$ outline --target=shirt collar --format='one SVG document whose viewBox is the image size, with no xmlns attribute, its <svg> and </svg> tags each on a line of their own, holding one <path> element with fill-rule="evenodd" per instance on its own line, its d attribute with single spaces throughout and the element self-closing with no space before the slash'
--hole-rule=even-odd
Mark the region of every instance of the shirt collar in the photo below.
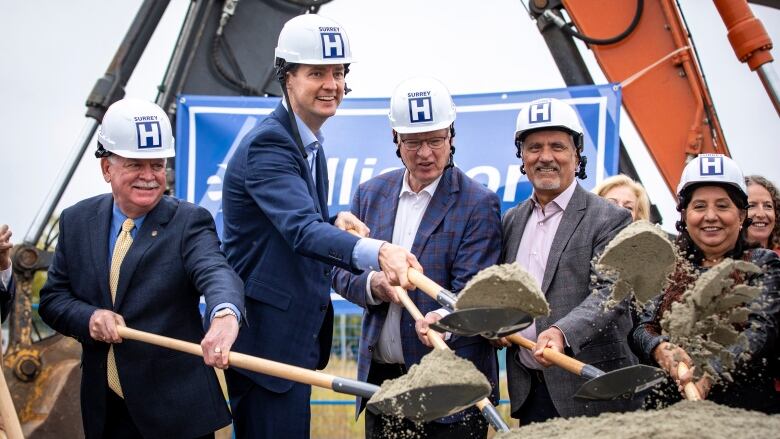
<svg viewBox="0 0 780 439">
<path fill-rule="evenodd" d="M 112 232 L 114 236 L 118 235 L 124 222 L 128 217 L 123 213 L 115 202 L 114 203 L 112 209 Z M 145 214 L 137 218 L 133 219 L 134 223 L 135 230 L 139 230 L 147 214 Z"/>
<path fill-rule="evenodd" d="M 299 116 L 293 112 L 297 123 L 299 133 L 305 149 L 310 154 L 314 152 L 317 148 L 315 142 L 319 142 L 319 144 L 323 144 L 324 138 L 320 130 L 313 132 L 309 128 Z M 282 105 L 288 112 L 289 110 L 284 99 L 282 99 Z"/>
<path fill-rule="evenodd" d="M 399 198 L 405 194 L 415 194 L 408 183 L 409 173 L 408 169 L 404 173 L 402 186 Z M 443 172 L 440 176 L 431 183 L 423 188 L 420 192 L 427 192 L 432 198 L 443 175 Z"/>
<path fill-rule="evenodd" d="M 565 210 L 572 197 L 577 184 L 576 178 L 574 179 L 570 185 L 560 194 L 554 199 L 550 202 L 558 206 L 561 210 Z M 537 199 L 535 191 L 532 198 L 532 200 L 536 207 L 540 208 L 541 206 Z"/>
</svg>

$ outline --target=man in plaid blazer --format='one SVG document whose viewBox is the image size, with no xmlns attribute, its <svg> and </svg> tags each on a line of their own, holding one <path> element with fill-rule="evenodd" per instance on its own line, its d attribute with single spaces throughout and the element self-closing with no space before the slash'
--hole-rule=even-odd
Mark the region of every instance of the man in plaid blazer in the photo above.
<svg viewBox="0 0 780 439">
<path fill-rule="evenodd" d="M 430 279 L 456 293 L 480 270 L 498 262 L 501 245 L 501 232 L 499 202 L 497 195 L 472 179 L 452 164 L 455 110 L 450 94 L 441 83 L 430 78 L 413 78 L 400 84 L 392 97 L 390 118 L 398 154 L 405 167 L 376 177 L 360 185 L 353 199 L 351 211 L 369 227 L 373 238 L 385 240 L 409 249 L 418 259 Z M 366 272 L 357 276 L 339 268 L 333 278 L 334 290 L 365 309 L 359 350 L 358 379 L 376 384 L 402 375 L 432 349 L 417 336 L 414 319 L 398 305 L 398 298 L 382 272 Z M 486 437 L 487 424 L 476 409 L 472 408 L 451 416 L 420 425 L 406 421 L 389 423 L 385 417 L 366 412 L 366 437 L 372 438 L 392 436 L 395 432 L 412 430 L 424 437 Z M 496 350 L 484 338 L 451 336 L 447 343 L 459 356 L 471 360 L 493 385 L 492 399 L 498 399 Z M 421 291 L 413 290 L 408 293 L 429 323 L 439 319 L 438 304 Z M 357 414 L 363 409 L 365 400 L 357 399 Z"/>
</svg>

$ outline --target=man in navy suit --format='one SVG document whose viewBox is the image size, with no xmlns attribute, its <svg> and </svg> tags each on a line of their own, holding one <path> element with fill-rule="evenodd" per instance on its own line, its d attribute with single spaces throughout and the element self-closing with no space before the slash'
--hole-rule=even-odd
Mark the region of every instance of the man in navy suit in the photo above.
<svg viewBox="0 0 780 439">
<path fill-rule="evenodd" d="M 14 299 L 15 287 L 12 272 L 12 268 L 10 255 L 10 251 L 13 245 L 10 241 L 12 233 L 8 225 L 0 225 L 0 316 L 4 322 L 8 315 Z"/>
<path fill-rule="evenodd" d="M 46 283 L 42 289 L 39 312 L 44 321 L 59 332 L 75 338 L 83 345 L 81 405 L 86 438 L 174 437 L 179 438 L 213 437 L 213 431 L 230 424 L 230 416 L 214 370 L 207 366 L 227 367 L 228 354 L 237 334 L 243 302 L 242 284 L 221 253 L 213 219 L 206 209 L 163 195 L 166 182 L 166 158 L 174 155 L 171 127 L 166 114 L 157 104 L 127 98 L 114 103 L 106 112 L 98 136 L 98 152 L 103 178 L 111 184 L 112 193 L 86 199 L 61 212 L 58 242 Z M 135 341 L 123 341 L 116 328 L 125 324 L 133 328 L 201 344 L 205 363 L 198 357 Z M 201 293 L 206 297 L 206 320 L 202 320 L 199 307 Z"/>
<path fill-rule="evenodd" d="M 498 262 L 501 245 L 501 230 L 499 200 L 496 194 L 470 178 L 453 164 L 455 106 L 445 86 L 433 78 L 411 78 L 401 83 L 392 96 L 389 115 L 398 154 L 405 168 L 379 175 L 360 185 L 352 201 L 352 212 L 370 228 L 374 237 L 387 240 L 411 250 L 426 269 L 426 275 L 445 288 L 457 293 L 475 273 Z M 427 332 L 427 325 L 441 318 L 443 312 L 435 301 L 419 290 L 410 291 L 410 296 L 427 320 L 417 325 L 421 335 L 416 332 L 414 319 L 401 308 L 396 292 L 383 272 L 372 271 L 358 275 L 337 269 L 333 284 L 336 291 L 365 309 L 359 352 L 358 379 L 379 385 L 385 380 L 399 377 L 430 351 L 430 343 L 422 334 Z M 404 436 L 409 430 L 425 438 L 486 437 L 488 424 L 474 407 L 452 416 L 424 424 L 394 420 L 366 411 L 366 438 Z M 495 349 L 482 337 L 452 337 L 448 341 L 449 346 L 460 356 L 471 360 L 493 385 L 493 401 L 498 400 L 498 379 Z M 358 414 L 365 402 L 357 399 Z"/>
<path fill-rule="evenodd" d="M 335 112 L 345 93 L 345 76 L 352 56 L 347 35 L 339 24 L 315 14 L 297 16 L 286 23 L 280 34 L 276 54 L 277 73 L 285 96 L 285 102 L 244 138 L 228 164 L 223 185 L 224 246 L 229 262 L 244 281 L 248 324 L 237 340 L 235 350 L 310 369 L 326 367 L 331 346 L 333 310 L 329 295 L 332 267 L 336 266 L 350 270 L 384 269 L 393 284 L 410 287 L 405 273 L 409 266 L 420 267 L 413 255 L 403 248 L 383 241 L 356 237 L 342 230 L 354 229 L 365 235 L 369 230 L 348 211 L 330 219 L 327 205 L 328 179 L 321 127 Z M 236 435 L 240 438 L 308 438 L 310 423 L 310 386 L 243 370 L 230 369 L 226 374 Z"/>
</svg>

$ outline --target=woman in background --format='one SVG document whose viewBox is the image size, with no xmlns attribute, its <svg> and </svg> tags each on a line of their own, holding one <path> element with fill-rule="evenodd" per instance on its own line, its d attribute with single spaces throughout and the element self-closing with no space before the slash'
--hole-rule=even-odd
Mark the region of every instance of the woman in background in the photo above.
<svg viewBox="0 0 780 439">
<path fill-rule="evenodd" d="M 628 209 L 632 213 L 633 221 L 644 220 L 649 220 L 650 205 L 648 197 L 643 186 L 629 177 L 623 174 L 618 174 L 604 180 L 595 187 L 593 192 L 603 198 L 621 207 Z"/>
<path fill-rule="evenodd" d="M 748 217 L 753 221 L 746 232 L 748 241 L 755 243 L 764 248 L 774 250 L 780 254 L 780 224 L 776 221 L 780 213 L 780 195 L 776 186 L 766 178 L 756 175 L 751 175 L 744 178 L 748 189 Z"/>
</svg>

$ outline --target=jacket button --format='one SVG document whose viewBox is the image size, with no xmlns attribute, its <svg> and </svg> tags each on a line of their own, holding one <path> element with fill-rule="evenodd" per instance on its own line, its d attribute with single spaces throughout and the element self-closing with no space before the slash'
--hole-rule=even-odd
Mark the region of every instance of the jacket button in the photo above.
<svg viewBox="0 0 780 439">
<path fill-rule="evenodd" d="M 321 305 L 320 308 L 320 310 L 324 312 L 327 311 L 328 306 L 326 305 Z"/>
<path fill-rule="evenodd" d="M 372 345 L 371 345 L 368 347 L 368 351 L 371 352 L 375 351 L 374 350 L 374 346 Z"/>
<path fill-rule="evenodd" d="M 325 277 L 329 277 L 331 274 L 331 269 L 329 268 L 327 268 L 323 270 L 323 273 Z"/>
</svg>

